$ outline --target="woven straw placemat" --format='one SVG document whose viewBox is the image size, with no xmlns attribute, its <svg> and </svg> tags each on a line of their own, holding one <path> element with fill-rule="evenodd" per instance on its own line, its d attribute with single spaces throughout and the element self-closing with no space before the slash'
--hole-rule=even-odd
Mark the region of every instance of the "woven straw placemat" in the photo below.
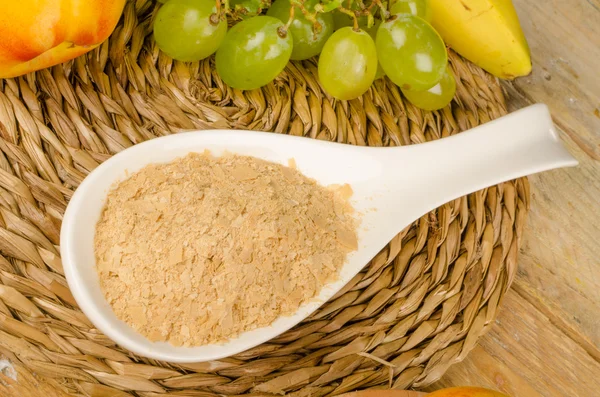
<svg viewBox="0 0 600 397">
<path fill-rule="evenodd" d="M 15 79 L 0 80 L 0 346 L 0 352 L 22 363 L 34 373 L 56 379 L 57 386 L 76 396 L 192 396 L 290 393 L 296 396 L 324 396 L 373 387 L 418 388 L 437 380 L 451 364 L 463 359 L 494 320 L 500 302 L 515 275 L 518 248 L 528 208 L 529 190 L 526 179 L 505 183 L 453 201 L 424 216 L 394 238 L 337 296 L 318 310 L 311 318 L 278 338 L 232 358 L 192 365 L 174 365 L 138 357 L 120 348 L 96 330 L 77 307 L 65 281 L 58 248 L 61 219 L 72 192 L 92 169 L 115 153 L 141 141 L 186 129 L 235 128 L 271 131 L 358 145 L 383 146 L 415 144 L 448 136 L 503 115 L 507 111 L 498 81 L 451 53 L 451 66 L 457 78 L 457 97 L 450 107 L 438 112 L 424 112 L 405 102 L 395 84 L 379 79 L 364 97 L 349 102 L 332 100 L 319 88 L 314 60 L 291 64 L 274 83 L 255 91 L 243 92 L 226 87 L 216 74 L 211 60 L 189 64 L 174 62 L 159 52 L 151 37 L 151 19 L 156 10 L 154 1 L 138 0 L 127 3 L 124 17 L 109 41 L 91 53 L 72 62 Z"/>
</svg>

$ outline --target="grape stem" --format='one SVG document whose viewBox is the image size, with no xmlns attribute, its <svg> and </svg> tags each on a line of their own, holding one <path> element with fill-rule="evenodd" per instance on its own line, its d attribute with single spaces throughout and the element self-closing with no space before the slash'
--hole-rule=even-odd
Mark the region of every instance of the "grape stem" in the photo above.
<svg viewBox="0 0 600 397">
<path fill-rule="evenodd" d="M 290 7 L 289 16 L 289 18 L 287 22 L 284 26 L 283 29 L 285 29 L 285 32 L 283 36 L 284 38 L 287 33 L 287 31 L 291 25 L 294 19 L 295 13 L 295 5 L 292 4 Z"/>
<path fill-rule="evenodd" d="M 391 13 L 387 10 L 387 7 L 380 1 L 382 0 L 372 0 L 372 4 L 376 4 L 380 9 L 382 15 L 382 19 L 385 21 L 386 21 L 391 17 Z"/>
<path fill-rule="evenodd" d="M 374 17 L 376 12 L 375 8 L 380 8 L 383 22 L 394 18 L 387 9 L 387 0 L 339 0 L 337 8 L 338 11 L 349 16 L 353 21 L 353 30 L 360 31 L 359 17 L 367 16 L 367 27 L 372 27 L 374 23 Z M 263 9 L 268 9 L 273 1 L 269 0 L 249 0 L 254 4 L 258 3 L 258 8 L 255 12 L 251 12 L 243 3 L 239 4 L 232 8 L 229 0 L 216 0 L 216 13 L 210 16 L 210 20 L 211 24 L 216 25 L 222 20 L 226 20 L 228 15 L 237 20 L 241 16 L 259 15 Z M 306 5 L 306 0 L 290 0 L 290 6 L 289 18 L 286 24 L 278 29 L 278 34 L 282 37 L 286 37 L 289 29 L 295 17 L 296 8 L 298 8 L 304 17 L 313 24 L 313 33 L 315 37 L 322 31 L 323 26 L 317 19 L 317 15 L 323 12 L 323 6 L 331 2 L 320 0 L 317 5 L 311 6 L 309 11 Z M 347 3 L 345 8 L 343 3 Z"/>
<path fill-rule="evenodd" d="M 360 30 L 358 22 L 357 12 L 351 10 L 343 7 L 344 6 L 340 6 L 337 10 L 349 16 L 353 19 L 353 30 L 358 31 Z"/>
<path fill-rule="evenodd" d="M 373 14 L 371 11 L 372 7 L 376 4 L 373 0 L 368 7 L 364 4 L 362 0 L 355 0 L 360 10 L 358 11 L 354 11 L 360 13 L 361 16 L 366 16 L 367 18 L 367 27 L 370 28 L 372 27 L 374 23 L 374 19 Z"/>
<path fill-rule="evenodd" d="M 218 24 L 218 20 L 217 23 L 214 23 L 214 20 L 213 15 L 215 15 L 220 16 L 221 12 L 221 0 L 216 0 L 215 5 L 216 9 L 216 13 L 211 15 L 209 19 L 210 23 L 214 25 Z M 228 0 L 225 0 L 225 10 L 228 10 L 228 8 L 227 4 Z"/>
<path fill-rule="evenodd" d="M 261 13 L 263 9 L 267 9 L 269 8 L 271 4 L 271 0 L 261 0 L 260 3 L 259 8 L 257 14 L 257 15 Z"/>
<path fill-rule="evenodd" d="M 221 19 L 218 12 L 210 15 L 209 20 L 210 24 L 214 26 L 218 25 Z"/>
<path fill-rule="evenodd" d="M 317 19 L 317 14 L 322 11 L 317 10 L 313 13 L 308 10 L 305 6 L 305 0 L 290 0 L 291 7 L 297 7 L 302 13 L 306 20 L 312 23 L 313 27 L 313 36 L 316 41 L 317 35 L 322 31 L 322 27 L 321 23 Z"/>
</svg>

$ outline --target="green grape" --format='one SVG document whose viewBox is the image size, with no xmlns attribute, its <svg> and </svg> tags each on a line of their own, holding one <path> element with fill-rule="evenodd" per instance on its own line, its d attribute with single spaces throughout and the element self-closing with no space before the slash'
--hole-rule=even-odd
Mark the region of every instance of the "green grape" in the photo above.
<svg viewBox="0 0 600 397">
<path fill-rule="evenodd" d="M 397 14 L 387 21 L 381 24 L 377 32 L 376 44 L 379 61 L 386 75 L 397 85 L 404 89 L 423 91 L 432 87 L 440 81 L 447 65 L 448 57 L 444 42 L 434 28 L 421 18 L 408 14 Z"/>
<path fill-rule="evenodd" d="M 290 58 L 293 46 L 293 39 L 289 32 L 282 38 L 278 30 L 284 26 L 280 20 L 269 16 L 255 16 L 234 25 L 227 34 L 222 44 L 216 52 L 216 69 L 222 80 L 231 87 L 244 90 L 251 90 L 264 86 L 273 80 L 284 69 Z"/>
<path fill-rule="evenodd" d="M 356 98 L 365 93 L 374 81 L 377 69 L 377 55 L 375 45 L 370 35 L 363 30 L 355 31 L 350 27 L 345 27 L 334 32 L 325 45 L 319 58 L 318 67 L 318 73 L 319 79 L 325 91 L 337 99 L 348 100 Z"/>
<path fill-rule="evenodd" d="M 154 26 L 154 37 L 159 48 L 165 53 L 176 60 L 185 61 L 196 61 L 206 58 L 215 52 L 223 40 L 227 32 L 227 21 L 217 19 L 216 25 L 213 20 L 216 16 L 216 8 L 214 0 L 170 0 L 158 10 Z"/>
<path fill-rule="evenodd" d="M 370 28 L 365 27 L 364 30 L 370 35 L 375 43 L 377 31 L 381 23 L 381 20 L 375 20 L 375 21 L 374 25 Z M 375 81 L 385 76 L 385 72 L 383 70 L 381 66 L 378 61 L 377 71 L 375 77 Z"/>
<path fill-rule="evenodd" d="M 430 23 L 431 19 L 430 8 L 427 0 L 396 0 L 389 10 L 392 15 L 405 13 L 415 15 L 422 18 Z"/>
<path fill-rule="evenodd" d="M 426 91 L 415 91 L 402 89 L 404 96 L 414 105 L 425 110 L 436 110 L 446 107 L 452 100 L 456 91 L 456 83 L 453 75 L 449 68 L 447 68 L 440 82 L 433 87 Z"/>
<path fill-rule="evenodd" d="M 295 8 L 294 18 L 288 30 L 292 35 L 293 41 L 292 60 L 302 60 L 310 58 L 319 54 L 328 38 L 330 37 L 334 30 L 333 16 L 329 13 L 317 13 L 316 19 L 322 27 L 318 33 L 314 28 L 314 24 L 305 17 L 299 8 Z M 276 0 L 267 11 L 267 15 L 277 18 L 286 24 L 289 19 L 291 6 L 289 0 Z M 312 12 L 310 5 L 307 9 Z"/>
</svg>

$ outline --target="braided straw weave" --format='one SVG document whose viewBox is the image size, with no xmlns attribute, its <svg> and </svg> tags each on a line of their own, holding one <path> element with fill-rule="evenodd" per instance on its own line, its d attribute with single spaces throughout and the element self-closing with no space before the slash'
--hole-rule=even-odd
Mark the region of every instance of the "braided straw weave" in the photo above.
<svg viewBox="0 0 600 397">
<path fill-rule="evenodd" d="M 65 281 L 58 249 L 61 217 L 74 190 L 91 170 L 115 153 L 141 141 L 187 129 L 234 128 L 271 131 L 358 145 L 383 146 L 415 144 L 448 136 L 503 115 L 506 111 L 501 90 L 496 80 L 452 53 L 450 62 L 457 79 L 457 97 L 452 106 L 438 112 L 423 112 L 404 101 L 397 86 L 380 79 L 361 99 L 338 102 L 324 94 L 317 82 L 315 61 L 291 64 L 274 83 L 255 91 L 243 92 L 226 87 L 216 74 L 211 60 L 190 64 L 174 62 L 159 52 L 151 37 L 151 20 L 157 8 L 152 0 L 138 0 L 127 3 L 123 19 L 109 41 L 91 53 L 72 62 L 15 79 L 0 81 L 0 353 L 20 362 L 36 374 L 50 378 L 57 388 L 76 396 L 182 396 L 290 394 L 317 397 L 373 387 L 418 388 L 437 380 L 451 364 L 461 361 L 496 318 L 499 303 L 515 275 L 517 254 L 529 203 L 529 188 L 526 179 L 505 183 L 450 202 L 415 222 L 391 241 L 359 275 L 309 319 L 278 338 L 231 358 L 192 365 L 175 365 L 142 358 L 122 349 L 96 330 L 77 307 Z"/>
</svg>

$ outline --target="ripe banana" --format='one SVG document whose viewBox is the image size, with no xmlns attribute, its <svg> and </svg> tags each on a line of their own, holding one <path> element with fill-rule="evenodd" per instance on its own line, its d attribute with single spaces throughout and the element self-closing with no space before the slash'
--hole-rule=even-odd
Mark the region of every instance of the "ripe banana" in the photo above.
<svg viewBox="0 0 600 397">
<path fill-rule="evenodd" d="M 432 14 L 432 24 L 448 45 L 464 57 L 495 76 L 505 79 L 511 79 L 529 74 L 531 70 L 531 60 L 529 47 L 523 33 L 514 7 L 511 0 L 429 0 Z"/>
</svg>

